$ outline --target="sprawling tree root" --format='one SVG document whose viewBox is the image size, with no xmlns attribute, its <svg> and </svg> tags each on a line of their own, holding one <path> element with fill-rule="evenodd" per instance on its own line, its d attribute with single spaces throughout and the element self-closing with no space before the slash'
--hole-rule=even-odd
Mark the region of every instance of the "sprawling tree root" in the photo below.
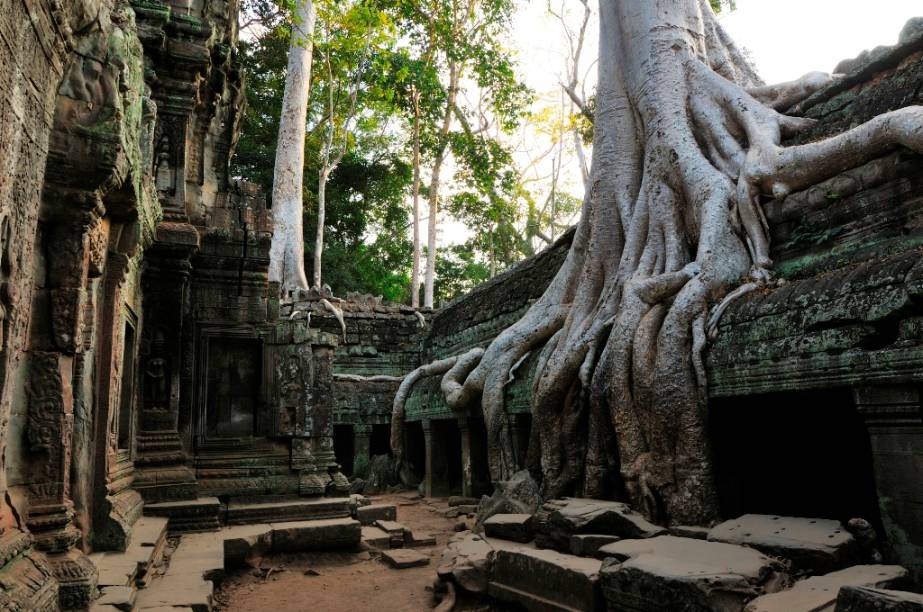
<svg viewBox="0 0 923 612">
<path fill-rule="evenodd" d="M 572 248 L 552 284 L 521 320 L 499 335 L 484 353 L 476 367 L 466 361 L 464 384 L 456 370 L 448 387 L 453 408 L 480 395 L 488 433 L 490 474 L 495 481 L 508 478 L 516 469 L 502 394 L 511 369 L 527 352 L 541 346 L 531 398 L 533 420 L 530 465 L 547 497 L 571 493 L 599 496 L 614 494 L 616 467 L 629 498 L 653 520 L 704 524 L 719 518 L 706 427 L 707 393 L 702 351 L 706 344 L 709 304 L 721 302 L 710 319 L 712 330 L 729 301 L 757 287 L 770 276 L 769 238 L 760 198 L 782 197 L 858 165 L 899 144 L 923 152 L 923 108 L 911 107 L 883 115 L 833 139 L 785 148 L 780 140 L 812 123 L 778 113 L 828 83 L 829 77 L 813 73 L 793 83 L 765 87 L 715 20 L 706 0 L 607 0 L 601 3 L 601 29 L 598 91 L 591 179 Z M 728 291 L 747 279 L 751 281 L 728 296 Z"/>
</svg>

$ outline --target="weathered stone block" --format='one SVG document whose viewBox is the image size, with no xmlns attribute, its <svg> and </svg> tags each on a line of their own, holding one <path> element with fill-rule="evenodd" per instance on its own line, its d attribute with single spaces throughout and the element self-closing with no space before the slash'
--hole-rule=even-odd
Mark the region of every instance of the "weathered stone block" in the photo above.
<svg viewBox="0 0 923 612">
<path fill-rule="evenodd" d="M 881 588 L 900 586 L 907 578 L 907 570 L 899 566 L 889 565 L 859 565 L 820 576 L 812 577 L 797 583 L 789 590 L 760 597 L 750 602 L 746 607 L 745 612 L 790 612 L 794 610 L 833 611 L 838 594 L 842 587 L 851 586 L 863 586 Z"/>
<path fill-rule="evenodd" d="M 835 612 L 923 612 L 923 595 L 915 593 L 868 587 L 846 586 L 840 589 L 836 602 Z"/>
<path fill-rule="evenodd" d="M 357 508 L 357 517 L 362 525 L 373 525 L 377 520 L 395 521 L 397 517 L 397 509 L 395 505 L 389 505 L 380 504 L 376 505 L 370 505 Z"/>
<path fill-rule="evenodd" d="M 773 592 L 779 588 L 782 581 L 775 562 L 756 550 L 742 546 L 670 536 L 660 536 L 642 540 L 626 540 L 600 548 L 599 553 L 607 557 L 600 572 L 600 581 L 609 609 L 654 612 L 665 610 L 703 611 L 718 610 L 724 611 L 739 610 L 748 601 L 766 592 Z"/>
<path fill-rule="evenodd" d="M 600 561 L 564 554 L 551 550 L 541 550 L 522 547 L 516 550 L 499 550 L 494 553 L 488 591 L 491 596 L 520 605 L 529 610 L 590 611 L 600 610 L 603 605 L 599 590 L 599 579 Z"/>
<path fill-rule="evenodd" d="M 532 520 L 532 516 L 528 514 L 496 514 L 484 521 L 483 525 L 485 532 L 488 537 L 497 538 L 519 542 L 528 542 L 533 539 Z"/>
<path fill-rule="evenodd" d="M 651 523 L 624 503 L 591 499 L 566 498 L 545 502 L 533 518 L 536 544 L 540 547 L 551 548 L 564 552 L 570 550 L 570 535 L 581 533 L 604 534 L 626 539 L 647 538 L 665 534 L 667 530 Z"/>
<path fill-rule="evenodd" d="M 855 539 L 837 520 L 785 517 L 769 515 L 748 514 L 720 524 L 708 532 L 708 540 L 749 546 L 768 554 L 790 560 L 795 568 L 816 573 L 825 573 L 859 562 L 859 548 Z"/>
<path fill-rule="evenodd" d="M 363 526 L 361 529 L 361 537 L 363 543 L 373 548 L 384 549 L 390 548 L 391 537 L 388 533 L 377 527 L 371 526 Z"/>
<path fill-rule="evenodd" d="M 404 569 L 408 568 L 428 565 L 430 561 L 429 557 L 416 551 L 407 549 L 398 549 L 394 550 L 388 550 L 382 551 L 382 557 L 393 569 Z"/>
<path fill-rule="evenodd" d="M 272 524 L 272 551 L 277 552 L 291 552 L 344 549 L 357 549 L 361 540 L 361 524 L 356 520 L 349 518 L 304 521 L 276 524 Z"/>
<path fill-rule="evenodd" d="M 600 534 L 574 534 L 570 540 L 570 552 L 576 556 L 596 557 L 603 558 L 599 551 L 601 547 L 620 541 L 620 537 Z"/>
</svg>

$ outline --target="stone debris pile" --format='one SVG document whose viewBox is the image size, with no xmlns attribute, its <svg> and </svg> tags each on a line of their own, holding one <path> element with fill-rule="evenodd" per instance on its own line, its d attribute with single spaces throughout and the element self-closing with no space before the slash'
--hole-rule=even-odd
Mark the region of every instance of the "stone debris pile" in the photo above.
<svg viewBox="0 0 923 612">
<path fill-rule="evenodd" d="M 437 568 L 438 579 L 454 586 L 453 592 L 510 603 L 531 611 L 643 611 L 794 612 L 809 611 L 852 612 L 863 610 L 898 612 L 923 609 L 923 596 L 905 590 L 912 586 L 906 568 L 877 563 L 880 555 L 846 526 L 835 520 L 748 514 L 710 528 L 678 527 L 667 530 L 651 523 L 624 503 L 566 497 L 545 502 L 535 513 L 497 513 L 479 523 L 479 532 L 461 532 L 449 541 Z M 851 521 L 850 526 L 866 523 Z"/>
</svg>

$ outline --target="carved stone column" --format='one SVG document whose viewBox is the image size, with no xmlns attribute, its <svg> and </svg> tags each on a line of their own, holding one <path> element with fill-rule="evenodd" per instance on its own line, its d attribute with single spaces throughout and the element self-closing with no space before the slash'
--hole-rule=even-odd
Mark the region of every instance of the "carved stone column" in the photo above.
<svg viewBox="0 0 923 612">
<path fill-rule="evenodd" d="M 157 502 L 196 499 L 197 485 L 194 471 L 188 464 L 188 457 L 179 431 L 180 379 L 183 358 L 192 358 L 183 351 L 181 331 L 188 308 L 191 257 L 198 247 L 199 238 L 195 228 L 187 224 L 163 222 L 158 225 L 155 245 L 146 253 L 146 266 L 142 279 L 145 320 L 140 360 L 141 404 L 137 442 L 136 473 L 134 486 L 148 502 Z"/>
<path fill-rule="evenodd" d="M 370 460 L 370 438 L 372 429 L 372 425 L 362 424 L 355 424 L 353 430 L 354 440 L 353 451 L 354 449 L 353 468 L 353 476 L 363 478 L 368 475 Z"/>
<path fill-rule="evenodd" d="M 423 419 L 421 423 L 424 436 L 425 452 L 424 497 L 432 497 L 433 493 L 434 476 L 433 472 L 435 463 L 434 456 L 432 422 L 430 419 Z"/>
<path fill-rule="evenodd" d="M 923 575 L 923 513 L 920 508 L 923 497 L 923 413 L 919 389 L 916 385 L 861 386 L 853 390 L 858 412 L 865 422 L 869 432 L 873 457 L 875 478 L 882 518 L 894 560 L 909 568 L 919 580 Z"/>
<path fill-rule="evenodd" d="M 337 341 L 335 336 L 309 328 L 307 320 L 277 322 L 267 348 L 271 367 L 270 386 L 273 404 L 276 408 L 272 430 L 275 436 L 291 438 L 291 467 L 300 473 L 300 493 L 307 496 L 324 495 L 330 487 L 340 492 L 348 491 L 348 482 L 340 472 L 334 451 L 332 411 L 333 397 L 332 360 Z"/>
<path fill-rule="evenodd" d="M 472 497 L 473 493 L 471 451 L 471 440 L 469 422 L 467 417 L 458 417 L 458 426 L 460 434 L 461 458 L 462 494 L 465 497 Z"/>
</svg>

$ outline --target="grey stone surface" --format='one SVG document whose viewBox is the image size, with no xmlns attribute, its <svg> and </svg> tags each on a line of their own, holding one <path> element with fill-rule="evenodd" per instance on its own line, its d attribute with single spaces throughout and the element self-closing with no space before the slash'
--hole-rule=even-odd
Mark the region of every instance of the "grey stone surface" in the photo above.
<svg viewBox="0 0 923 612">
<path fill-rule="evenodd" d="M 789 590 L 763 596 L 751 601 L 745 608 L 745 612 L 790 612 L 796 610 L 826 611 L 832 612 L 841 588 L 847 586 L 864 586 L 880 588 L 899 586 L 906 580 L 908 573 L 903 567 L 891 565 L 859 565 L 820 576 L 812 577 L 797 583 Z"/>
<path fill-rule="evenodd" d="M 100 596 L 95 603 L 100 606 L 109 605 L 117 609 L 129 612 L 133 609 L 137 595 L 137 589 L 127 586 L 112 586 L 101 589 Z"/>
<path fill-rule="evenodd" d="M 527 470 L 521 470 L 511 476 L 508 480 L 494 483 L 494 490 L 491 496 L 484 496 L 479 503 L 477 513 L 479 523 L 496 514 L 502 513 L 517 514 L 521 513 L 534 514 L 541 505 L 542 499 L 539 488 Z"/>
<path fill-rule="evenodd" d="M 502 539 L 519 542 L 528 542 L 533 539 L 532 520 L 532 515 L 526 514 L 495 514 L 483 522 L 484 531 L 488 537 Z"/>
<path fill-rule="evenodd" d="M 396 569 L 404 569 L 408 568 L 428 565 L 431 559 L 426 555 L 410 549 L 395 549 L 382 551 L 382 558 L 392 567 Z"/>
<path fill-rule="evenodd" d="M 860 562 L 860 549 L 855 539 L 840 522 L 826 519 L 800 518 L 769 515 L 747 514 L 736 519 L 724 522 L 714 527 L 708 534 L 708 540 L 749 546 L 768 554 L 790 560 L 796 569 L 809 571 L 813 573 L 825 573 Z"/>
<path fill-rule="evenodd" d="M 647 538 L 665 534 L 666 529 L 649 522 L 639 513 L 633 510 L 626 504 L 620 502 L 575 498 L 566 498 L 546 501 L 532 519 L 536 543 L 539 547 L 552 548 L 564 552 L 570 552 L 570 537 L 575 534 L 586 533 L 610 535 L 625 539 Z"/>
<path fill-rule="evenodd" d="M 545 549 L 520 548 L 495 551 L 493 555 L 488 591 L 492 597 L 520 605 L 531 611 L 592 611 L 600 609 L 602 600 L 599 588 L 599 572 L 601 565 L 600 560 L 584 558 Z"/>
<path fill-rule="evenodd" d="M 361 540 L 361 524 L 356 520 L 349 518 L 302 521 L 272 524 L 272 551 L 277 552 L 288 552 L 338 550 L 353 550 L 358 548 Z"/>
<path fill-rule="evenodd" d="M 450 507 L 459 506 L 467 506 L 471 505 L 476 506 L 480 502 L 476 498 L 468 497 L 456 496 L 452 496 L 448 498 L 448 504 Z"/>
<path fill-rule="evenodd" d="M 764 593 L 779 590 L 783 581 L 777 563 L 765 555 L 753 549 L 741 546 L 672 536 L 660 536 L 641 540 L 626 540 L 601 547 L 600 553 L 607 557 L 600 572 L 600 580 L 609 609 L 616 610 L 656 611 L 671 610 L 704 611 L 708 610 L 739 611 L 746 602 Z"/>
<path fill-rule="evenodd" d="M 576 556 L 597 557 L 602 558 L 601 547 L 620 541 L 620 537 L 601 534 L 576 534 L 570 537 L 570 552 Z"/>
<path fill-rule="evenodd" d="M 923 595 L 916 593 L 869 587 L 845 586 L 840 589 L 836 602 L 835 612 L 923 612 Z"/>
</svg>

